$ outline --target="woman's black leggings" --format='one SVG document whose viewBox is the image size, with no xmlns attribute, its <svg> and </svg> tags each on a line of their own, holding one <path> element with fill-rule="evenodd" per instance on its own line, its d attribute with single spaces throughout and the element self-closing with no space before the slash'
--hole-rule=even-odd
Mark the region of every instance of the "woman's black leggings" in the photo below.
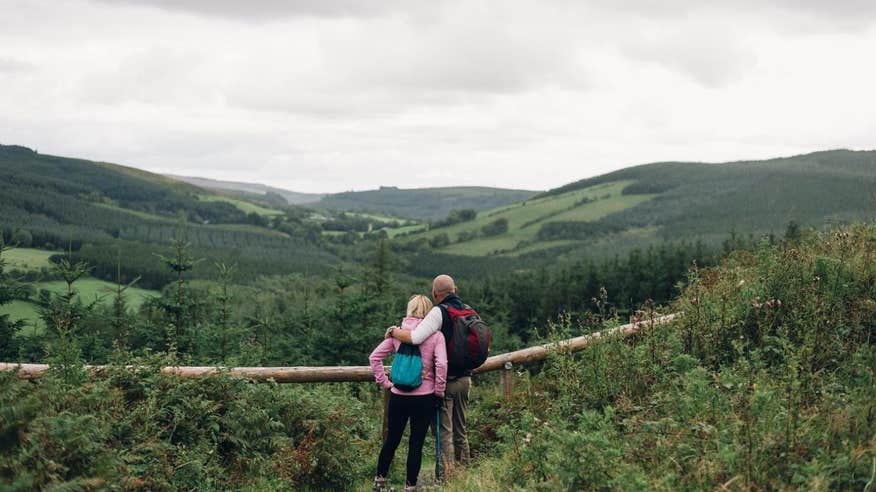
<svg viewBox="0 0 876 492">
<path fill-rule="evenodd" d="M 403 396 L 392 393 L 390 397 L 388 409 L 388 430 L 387 437 L 379 456 L 377 467 L 377 476 L 386 477 L 396 450 L 400 443 L 408 420 L 410 419 L 411 425 L 406 470 L 406 477 L 407 485 L 416 485 L 422 462 L 422 450 L 431 420 L 434 416 L 435 412 L 432 395 L 413 396 Z"/>
</svg>

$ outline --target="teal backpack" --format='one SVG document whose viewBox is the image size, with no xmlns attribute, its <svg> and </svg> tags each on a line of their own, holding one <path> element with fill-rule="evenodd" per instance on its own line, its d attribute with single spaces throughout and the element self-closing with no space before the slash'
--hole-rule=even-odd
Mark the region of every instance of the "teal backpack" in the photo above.
<svg viewBox="0 0 876 492">
<path fill-rule="evenodd" d="M 423 366 L 420 351 L 418 346 L 402 343 L 396 353 L 391 368 L 391 379 L 394 386 L 400 390 L 405 392 L 412 391 L 419 387 L 422 383 L 422 374 Z"/>
</svg>

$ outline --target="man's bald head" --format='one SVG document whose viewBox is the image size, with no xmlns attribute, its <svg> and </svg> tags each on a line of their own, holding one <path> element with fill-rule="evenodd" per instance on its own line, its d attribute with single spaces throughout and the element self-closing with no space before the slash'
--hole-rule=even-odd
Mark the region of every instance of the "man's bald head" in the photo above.
<svg viewBox="0 0 876 492">
<path fill-rule="evenodd" d="M 438 275 L 433 282 L 432 294 L 433 298 L 436 303 L 440 302 L 451 293 L 455 293 L 457 289 L 454 280 L 448 275 Z"/>
</svg>

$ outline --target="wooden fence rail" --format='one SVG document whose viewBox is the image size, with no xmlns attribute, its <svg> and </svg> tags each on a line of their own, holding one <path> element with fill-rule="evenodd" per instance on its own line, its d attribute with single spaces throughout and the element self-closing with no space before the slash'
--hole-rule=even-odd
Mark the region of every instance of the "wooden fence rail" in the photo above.
<svg viewBox="0 0 876 492">
<path fill-rule="evenodd" d="M 355 382 L 373 381 L 373 375 L 369 366 L 303 367 L 238 367 L 232 368 L 208 367 L 173 366 L 161 368 L 162 373 L 173 374 L 186 378 L 199 378 L 225 370 L 233 376 L 264 382 L 271 380 L 280 383 Z M 543 360 L 554 350 L 564 350 L 575 351 L 582 350 L 601 338 L 613 334 L 625 336 L 636 333 L 646 328 L 668 323 L 680 315 L 676 313 L 618 326 L 603 333 L 597 332 L 592 334 L 497 355 L 488 358 L 484 364 L 473 372 L 477 374 L 503 369 L 503 391 L 507 394 L 511 389 L 511 374 L 514 365 Z M 44 375 L 49 369 L 48 364 L 34 364 L 0 363 L 0 371 L 17 371 L 20 379 L 36 379 Z M 86 366 L 87 370 L 93 373 L 99 373 L 105 370 L 107 366 Z M 389 372 L 389 366 L 384 366 L 384 370 Z"/>
</svg>

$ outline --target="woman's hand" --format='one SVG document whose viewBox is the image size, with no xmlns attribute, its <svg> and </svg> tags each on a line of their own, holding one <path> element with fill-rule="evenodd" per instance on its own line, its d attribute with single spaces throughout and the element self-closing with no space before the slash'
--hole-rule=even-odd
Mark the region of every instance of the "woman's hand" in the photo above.
<svg viewBox="0 0 876 492">
<path fill-rule="evenodd" d="M 395 326 L 391 326 L 386 330 L 384 338 L 386 339 L 393 338 L 392 335 L 393 330 L 397 329 L 399 327 Z"/>
</svg>

